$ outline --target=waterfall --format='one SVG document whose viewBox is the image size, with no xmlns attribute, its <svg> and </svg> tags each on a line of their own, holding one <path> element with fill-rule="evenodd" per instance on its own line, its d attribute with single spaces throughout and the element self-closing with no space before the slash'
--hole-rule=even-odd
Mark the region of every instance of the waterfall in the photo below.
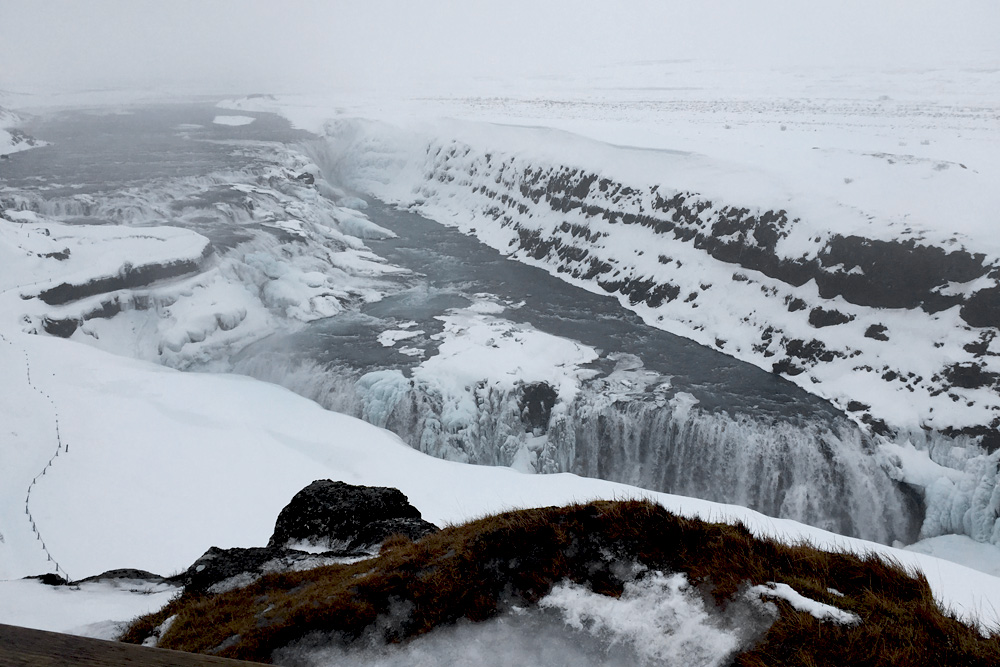
<svg viewBox="0 0 1000 667">
<path fill-rule="evenodd" d="M 872 455 L 874 447 L 870 439 L 845 418 L 829 422 L 776 420 L 697 409 L 689 397 L 681 393 L 668 403 L 646 400 L 615 401 L 587 392 L 575 401 L 567 415 L 552 426 L 544 457 L 546 470 L 568 470 L 582 475 L 611 479 L 641 487 L 750 507 L 768 515 L 787 518 L 835 532 L 886 543 L 896 540 L 912 541 L 920 524 L 911 497 L 890 480 Z"/>
<path fill-rule="evenodd" d="M 533 428 L 528 419 L 524 384 L 506 392 L 484 382 L 469 388 L 473 410 L 457 411 L 438 387 L 407 377 L 397 369 L 363 373 L 339 366 L 321 366 L 310 360 L 292 361 L 278 353 L 254 353 L 236 362 L 234 371 L 282 385 L 333 410 L 345 412 L 392 431 L 416 449 L 437 457 L 474 464 L 528 467 L 539 473 L 571 472 L 661 491 L 750 507 L 768 515 L 794 520 L 838 533 L 885 543 L 914 541 L 920 526 L 922 507 L 878 465 L 873 442 L 848 420 L 839 418 L 832 423 L 737 415 L 699 409 L 692 396 L 680 392 L 670 400 L 649 396 L 609 398 L 600 385 L 581 390 L 570 405 L 555 405 L 546 428 Z"/>
</svg>

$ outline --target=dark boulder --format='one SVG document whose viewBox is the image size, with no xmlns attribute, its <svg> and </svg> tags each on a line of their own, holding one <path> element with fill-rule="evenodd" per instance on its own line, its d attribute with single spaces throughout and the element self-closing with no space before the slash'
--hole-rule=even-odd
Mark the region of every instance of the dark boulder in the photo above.
<svg viewBox="0 0 1000 667">
<path fill-rule="evenodd" d="M 368 557 L 374 554 L 387 538 L 400 534 L 412 540 L 437 531 L 437 527 L 420 518 L 420 514 L 400 491 L 394 488 L 358 486 L 327 480 L 317 480 L 296 494 L 278 516 L 274 533 L 266 547 L 227 548 L 212 547 L 185 571 L 168 581 L 184 586 L 186 592 L 214 593 L 249 584 L 265 574 L 307 569 Z"/>
<path fill-rule="evenodd" d="M 405 495 L 396 488 L 357 486 L 330 480 L 317 480 L 296 494 L 278 516 L 273 534 L 268 544 L 268 548 L 281 548 L 302 543 L 332 551 L 347 552 L 372 551 L 391 535 L 401 534 L 411 539 L 417 539 L 429 533 L 437 531 L 437 527 L 421 518 L 420 512 L 409 503 Z"/>
<path fill-rule="evenodd" d="M 982 365 L 975 363 L 961 363 L 951 365 L 945 369 L 944 374 L 949 383 L 954 386 L 969 389 L 974 389 L 984 387 L 991 387 L 1000 382 L 1000 374 L 986 371 Z"/>
</svg>

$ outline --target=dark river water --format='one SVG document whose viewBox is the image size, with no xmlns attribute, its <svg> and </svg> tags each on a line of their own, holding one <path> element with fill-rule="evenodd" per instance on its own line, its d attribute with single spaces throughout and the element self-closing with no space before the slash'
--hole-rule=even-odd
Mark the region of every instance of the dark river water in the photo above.
<svg viewBox="0 0 1000 667">
<path fill-rule="evenodd" d="M 501 315 L 516 322 L 527 322 L 540 331 L 580 341 L 601 351 L 605 369 L 611 370 L 607 358 L 623 353 L 638 356 L 646 369 L 669 377 L 673 389 L 694 394 L 703 409 L 721 409 L 733 412 L 828 419 L 838 413 L 833 407 L 780 377 L 712 350 L 689 340 L 646 325 L 640 317 L 621 306 L 615 298 L 589 292 L 552 276 L 543 270 L 511 260 L 469 236 L 407 211 L 397 210 L 375 202 L 367 209 L 373 221 L 396 232 L 400 238 L 369 242 L 374 251 L 391 262 L 421 274 L 421 285 L 405 294 L 363 308 L 363 312 L 377 316 L 389 315 L 417 320 L 424 329 L 429 316 L 440 315 L 444 309 L 454 307 L 451 299 L 441 297 L 450 293 L 492 294 L 506 302 L 519 304 L 516 309 L 509 309 Z"/>
</svg>

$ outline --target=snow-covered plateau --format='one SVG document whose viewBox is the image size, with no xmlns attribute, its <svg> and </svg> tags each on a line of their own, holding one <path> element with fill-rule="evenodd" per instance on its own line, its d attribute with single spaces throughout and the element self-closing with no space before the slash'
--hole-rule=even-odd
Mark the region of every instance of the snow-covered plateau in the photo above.
<svg viewBox="0 0 1000 667">
<path fill-rule="evenodd" d="M 937 98 L 918 92 L 933 75 L 914 71 L 815 98 L 816 80 L 771 81 L 773 96 L 723 96 L 706 84 L 690 88 L 670 62 L 616 71 L 586 83 L 569 80 L 498 96 L 427 97 L 388 106 L 383 100 L 254 97 L 224 102 L 217 109 L 159 112 L 169 131 L 157 155 L 180 155 L 200 168 L 182 174 L 167 160 L 107 177 L 84 166 L 92 153 L 83 145 L 46 178 L 32 179 L 26 157 L 49 149 L 11 154 L 0 170 L 0 353 L 3 357 L 0 498 L 0 579 L 51 571 L 79 578 L 122 566 L 173 574 L 210 547 L 262 544 L 280 506 L 317 477 L 398 487 L 429 521 L 442 525 L 502 509 L 644 495 L 682 514 L 744 522 L 758 533 L 825 546 L 882 553 L 923 571 L 942 600 L 970 617 L 996 623 L 1000 445 L 1000 247 L 993 232 L 999 172 L 998 100 L 964 87 L 996 90 L 994 72 L 966 73 L 940 84 Z M 437 269 L 407 264 L 401 210 L 439 223 L 442 246 L 461 235 L 638 316 L 636 324 L 684 337 L 719 352 L 692 365 L 715 366 L 727 355 L 766 371 L 734 389 L 659 369 L 642 348 L 612 350 L 561 309 L 562 329 L 539 318 L 531 297 L 557 300 L 550 283 L 523 298 L 480 283 L 454 262 Z M 1 622 L 25 622 L 42 584 L 5 580 Z M 106 635 L 111 612 L 81 613 L 31 625 Z M 71 122 L 137 124 L 144 113 L 119 108 Z M 305 130 L 273 140 L 275 111 Z M 448 289 L 434 283 L 434 270 L 459 276 Z M 671 83 L 657 89 L 628 83 L 653 78 Z M 120 620 L 143 610 L 122 602 Z"/>
</svg>

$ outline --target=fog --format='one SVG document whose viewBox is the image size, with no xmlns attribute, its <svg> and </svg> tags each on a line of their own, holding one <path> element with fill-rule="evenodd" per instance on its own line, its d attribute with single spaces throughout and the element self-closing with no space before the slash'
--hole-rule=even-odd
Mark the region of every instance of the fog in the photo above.
<svg viewBox="0 0 1000 667">
<path fill-rule="evenodd" d="M 887 68 L 951 66 L 1000 62 L 1000 4 L 991 0 L 911 0 L 812 2 L 777 0 L 750 3 L 737 0 L 682 1 L 512 0 L 489 3 L 460 0 L 399 1 L 383 0 L 290 1 L 252 0 L 89 0 L 0 0 L 0 90 L 20 92 L 116 88 L 200 90 L 206 92 L 300 92 L 352 88 L 393 88 L 436 83 L 485 82 L 512 76 L 578 73 L 602 65 L 649 60 L 679 59 L 768 67 L 787 65 L 842 66 Z"/>
</svg>

